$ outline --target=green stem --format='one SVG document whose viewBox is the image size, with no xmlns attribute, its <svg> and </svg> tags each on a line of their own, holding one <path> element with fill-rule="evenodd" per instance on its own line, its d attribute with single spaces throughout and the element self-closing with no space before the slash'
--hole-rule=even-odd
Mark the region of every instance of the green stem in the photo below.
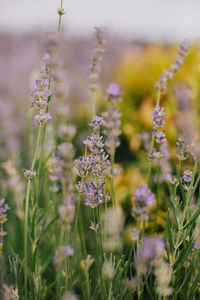
<svg viewBox="0 0 200 300">
<path fill-rule="evenodd" d="M 159 202 L 159 185 L 160 181 L 159 183 L 160 179 L 160 160 L 158 160 L 157 171 L 157 184 L 156 199 L 156 214 L 154 228 L 155 234 L 157 231 L 157 220 L 158 216 Z"/>
<path fill-rule="evenodd" d="M 61 24 L 62 14 L 59 15 L 59 20 L 58 25 L 57 34 L 59 34 L 61 26 Z M 61 0 L 61 6 L 60 8 L 62 11 L 63 7 L 63 0 Z"/>
<path fill-rule="evenodd" d="M 27 300 L 27 284 L 28 266 L 28 242 L 27 244 L 28 236 L 28 218 L 29 204 L 30 192 L 31 180 L 28 180 L 26 193 L 25 206 L 25 211 L 24 230 L 24 257 L 25 261 L 24 270 L 24 281 L 25 299 Z M 36 145 L 34 153 L 33 160 L 31 166 L 31 170 L 33 170 L 35 165 L 36 159 L 37 154 L 40 140 L 41 134 L 41 130 L 42 126 L 40 124 L 37 137 Z"/>
<path fill-rule="evenodd" d="M 113 170 L 114 172 L 114 154 L 112 154 L 110 155 L 111 163 L 111 177 L 110 181 L 111 187 L 111 195 L 113 206 L 116 207 L 116 201 L 115 194 L 114 179 Z"/>
</svg>

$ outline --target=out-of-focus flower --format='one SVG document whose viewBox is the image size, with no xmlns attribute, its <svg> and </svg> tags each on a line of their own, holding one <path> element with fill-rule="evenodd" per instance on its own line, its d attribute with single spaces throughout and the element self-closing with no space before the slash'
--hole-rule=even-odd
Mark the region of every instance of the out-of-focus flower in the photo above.
<svg viewBox="0 0 200 300">
<path fill-rule="evenodd" d="M 35 178 L 36 175 L 36 171 L 32 170 L 24 169 L 24 175 L 28 180 L 32 180 L 34 176 Z"/>
<path fill-rule="evenodd" d="M 3 225 L 7 220 L 7 215 L 6 213 L 9 208 L 7 204 L 5 204 L 5 200 L 4 198 L 0 198 L 0 252 L 2 251 L 3 245 L 3 237 L 8 233 L 3 230 Z"/>
<path fill-rule="evenodd" d="M 102 228 L 105 228 L 105 237 L 103 240 L 103 246 L 104 250 L 109 252 L 113 252 L 121 248 L 122 244 L 122 233 L 124 220 L 122 212 L 113 207 L 109 208 L 103 216 Z"/>
<path fill-rule="evenodd" d="M 147 210 L 149 206 L 153 205 L 155 202 L 155 197 L 153 193 L 151 193 L 151 192 L 146 185 L 142 185 L 137 189 L 135 190 L 133 198 L 132 198 L 134 206 L 132 210 L 132 214 L 135 218 L 146 219 L 148 216 Z"/>
<path fill-rule="evenodd" d="M 112 255 L 109 259 L 105 259 L 102 267 L 102 273 L 105 278 L 111 280 L 113 279 L 116 273 L 114 260 L 112 259 Z"/>
<path fill-rule="evenodd" d="M 51 113 L 44 113 L 46 114 L 38 115 L 40 114 L 36 115 L 35 114 L 34 120 L 34 124 L 37 125 L 42 125 L 52 118 L 50 114 Z"/>
<path fill-rule="evenodd" d="M 190 44 L 188 39 L 183 39 L 185 40 L 181 43 L 180 44 L 179 48 L 178 53 L 179 56 L 175 56 L 174 60 L 170 65 L 170 70 L 163 70 L 162 76 L 161 74 L 159 77 L 159 81 L 157 82 L 155 82 L 155 86 L 156 90 L 162 92 L 166 90 L 168 81 L 172 79 L 173 79 L 174 75 L 180 70 L 181 66 L 184 62 L 185 57 L 187 54 L 190 47 Z"/>
<path fill-rule="evenodd" d="M 5 283 L 3 286 L 3 300 L 18 300 L 20 299 L 18 294 L 18 290 L 16 287 L 15 289 L 11 286 L 7 286 Z"/>
<path fill-rule="evenodd" d="M 96 26 L 95 30 L 95 34 L 96 42 L 95 48 L 93 50 L 92 56 L 91 63 L 89 67 L 89 79 L 88 77 L 89 83 L 89 88 L 91 92 L 95 92 L 98 90 L 99 86 L 99 81 L 100 63 L 102 59 L 104 51 L 105 51 L 105 45 L 104 32 L 102 28 L 97 28 Z"/>
<path fill-rule="evenodd" d="M 182 136 L 178 137 L 176 145 L 177 145 L 177 153 L 176 151 L 179 160 L 182 161 L 186 159 L 187 159 L 188 156 L 187 153 L 186 154 L 188 148 L 184 138 L 185 137 Z"/>
<path fill-rule="evenodd" d="M 74 255 L 74 251 L 72 247 L 69 245 L 65 246 L 60 246 L 56 251 L 53 261 L 56 266 L 59 262 L 67 257 L 72 256 Z"/>
<path fill-rule="evenodd" d="M 88 272 L 94 261 L 94 259 L 90 256 L 92 255 L 87 255 L 87 258 L 83 260 L 81 260 L 80 265 L 83 271 Z"/>
<path fill-rule="evenodd" d="M 74 293 L 70 292 L 66 292 L 62 298 L 61 300 L 78 300 L 78 298 Z"/>
<path fill-rule="evenodd" d="M 162 254 L 164 249 L 164 241 L 160 238 L 144 237 L 141 242 L 141 244 L 137 251 L 136 259 L 135 261 L 137 272 L 138 275 L 145 274 L 153 260 L 156 257 Z"/>
<path fill-rule="evenodd" d="M 106 99 L 108 101 L 112 103 L 112 104 L 116 104 L 121 102 L 122 100 L 122 96 L 124 91 L 123 88 L 122 88 L 116 83 L 110 83 L 106 91 L 107 96 Z"/>
<path fill-rule="evenodd" d="M 172 268 L 163 260 L 162 256 L 156 256 L 153 263 L 154 265 L 154 273 L 156 277 L 156 290 L 159 296 L 164 297 L 164 298 L 170 296 L 174 290 L 169 286 L 172 278 Z"/>
</svg>

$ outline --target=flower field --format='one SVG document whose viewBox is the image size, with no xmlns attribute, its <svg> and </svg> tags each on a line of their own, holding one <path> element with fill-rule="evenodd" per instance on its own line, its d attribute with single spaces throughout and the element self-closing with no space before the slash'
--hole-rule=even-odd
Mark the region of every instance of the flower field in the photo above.
<svg viewBox="0 0 200 300">
<path fill-rule="evenodd" d="M 94 36 L 87 38 L 70 38 L 62 28 L 62 20 L 67 17 L 61 0 L 61 7 L 57 10 L 58 26 L 52 34 L 39 33 L 12 35 L 0 33 L 0 244 L 0 300 L 69 300 L 194 299 L 200 299 L 200 148 L 199 121 L 200 106 L 199 45 L 186 39 L 173 44 L 143 43 L 131 43 L 114 37 L 104 28 L 94 27 Z"/>
</svg>

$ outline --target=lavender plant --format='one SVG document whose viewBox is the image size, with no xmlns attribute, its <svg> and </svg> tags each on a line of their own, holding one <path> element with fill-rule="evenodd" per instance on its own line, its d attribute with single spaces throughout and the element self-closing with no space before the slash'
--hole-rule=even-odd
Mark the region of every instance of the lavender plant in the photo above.
<svg viewBox="0 0 200 300">
<path fill-rule="evenodd" d="M 81 122 L 73 117 L 73 105 L 70 109 L 70 88 L 67 84 L 64 62 L 60 53 L 58 35 L 61 29 L 61 21 L 65 11 L 61 0 L 57 32 L 57 36 L 48 41 L 40 74 L 32 89 L 32 107 L 36 113 L 33 119 L 33 138 L 35 146 L 31 163 L 23 171 L 26 182 L 26 192 L 24 197 L 23 181 L 12 157 L 1 164 L 1 169 L 6 179 L 6 183 L 0 179 L 3 198 L 0 199 L 0 240 L 1 268 L 0 275 L 1 299 L 43 299 L 70 300 L 81 299 L 85 300 L 114 299 L 122 300 L 141 299 L 198 299 L 200 278 L 199 264 L 200 234 L 200 183 L 198 146 L 195 138 L 188 139 L 181 131 L 176 143 L 176 168 L 168 152 L 171 146 L 167 142 L 169 122 L 164 108 L 161 104 L 161 94 L 167 90 L 168 82 L 172 80 L 183 64 L 190 46 L 189 41 L 185 40 L 181 43 L 176 57 L 170 66 L 170 70 L 164 70 L 155 86 L 157 93 L 156 105 L 152 114 L 153 129 L 150 145 L 147 132 L 142 134 L 148 153 L 149 162 L 146 183 L 142 176 L 138 179 L 136 169 L 133 174 L 133 187 L 124 175 L 115 170 L 115 153 L 120 144 L 120 134 L 123 129 L 129 130 L 127 123 L 121 125 L 121 113 L 119 109 L 124 90 L 116 83 L 110 83 L 106 91 L 106 103 L 102 102 L 102 106 L 96 106 L 97 94 L 100 89 L 100 67 L 105 48 L 104 29 L 95 28 L 96 43 L 92 55 L 88 79 L 93 109 L 87 137 L 83 137 L 83 145 L 79 143 Z M 165 157 L 172 166 L 163 171 Z M 124 188 L 120 189 L 121 180 L 125 178 Z M 101 113 L 100 108 L 106 104 L 105 110 Z M 124 94 L 124 103 L 128 100 Z M 48 143 L 51 138 L 50 149 Z M 83 150 L 83 154 L 76 157 Z"/>
</svg>

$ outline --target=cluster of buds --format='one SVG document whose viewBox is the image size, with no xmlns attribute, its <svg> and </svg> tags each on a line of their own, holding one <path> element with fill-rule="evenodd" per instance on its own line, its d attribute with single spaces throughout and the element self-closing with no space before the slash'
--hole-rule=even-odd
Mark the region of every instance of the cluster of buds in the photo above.
<svg viewBox="0 0 200 300">
<path fill-rule="evenodd" d="M 0 198 L 0 252 L 2 252 L 3 244 L 3 237 L 8 233 L 3 230 L 3 224 L 7 221 L 7 217 L 6 213 L 9 208 L 7 204 L 5 204 L 5 200 L 4 198 Z"/>
<path fill-rule="evenodd" d="M 98 90 L 99 86 L 98 80 L 99 82 L 100 65 L 103 55 L 103 54 L 105 51 L 105 45 L 104 32 L 102 28 L 97 28 L 96 26 L 95 31 L 96 44 L 94 49 L 92 55 L 91 63 L 89 67 L 89 88 L 91 92 L 95 92 Z"/>
<path fill-rule="evenodd" d="M 155 197 L 153 193 L 152 193 L 146 185 L 142 185 L 137 189 L 135 191 L 132 200 L 133 200 L 133 204 L 134 206 L 132 210 L 132 216 L 137 219 L 144 220 L 148 218 L 148 207 L 154 204 L 155 202 Z"/>
<path fill-rule="evenodd" d="M 23 170 L 24 172 L 25 179 L 26 177 L 28 180 L 32 180 L 36 175 L 36 171 L 32 170 L 25 169 Z"/>
<path fill-rule="evenodd" d="M 77 190 L 85 196 L 86 200 L 85 204 L 93 208 L 100 204 L 100 203 L 109 201 L 110 197 L 110 194 L 104 192 L 105 181 L 105 177 L 109 175 L 110 169 L 110 162 L 108 159 L 108 155 L 105 154 L 103 137 L 100 134 L 100 128 L 103 123 L 103 119 L 96 116 L 95 118 L 89 126 L 92 131 L 92 135 L 88 137 L 84 142 L 86 148 L 85 155 L 81 157 L 74 162 L 74 170 L 76 174 L 80 177 L 85 178 L 89 175 L 96 176 L 88 181 L 79 181 L 77 185 Z M 87 148 L 90 152 L 89 156 L 87 156 Z"/>
<path fill-rule="evenodd" d="M 59 191 L 59 183 L 63 175 L 63 162 L 59 157 L 54 154 L 48 161 L 47 164 L 48 177 L 51 183 L 50 188 L 50 189 L 52 192 L 56 192 Z"/>
<path fill-rule="evenodd" d="M 105 143 L 106 148 L 109 154 L 114 155 L 115 151 L 116 148 L 120 145 L 119 136 L 121 133 L 120 127 L 121 123 L 121 113 L 119 113 L 119 111 L 118 107 L 110 106 L 109 105 L 107 109 L 102 115 L 102 116 L 104 120 L 104 128 L 103 132 L 106 136 Z M 117 103 L 121 102 L 122 99 L 123 89 L 119 87 L 117 83 L 111 83 L 106 91 L 107 95 L 107 101 L 113 105 L 117 104 Z"/>
<path fill-rule="evenodd" d="M 191 182 L 193 173 L 193 171 L 194 170 L 190 169 L 187 165 L 183 171 L 183 175 L 181 179 L 182 180 L 182 184 L 183 184 L 185 190 L 188 190 L 190 182 Z"/>
<path fill-rule="evenodd" d="M 43 57 L 44 63 L 44 65 L 41 70 L 40 74 L 40 78 L 36 80 L 32 90 L 31 96 L 33 97 L 32 105 L 36 110 L 39 114 L 35 115 L 34 120 L 35 125 L 42 125 L 47 122 L 51 118 L 50 114 L 46 112 L 47 107 L 50 100 L 51 95 L 52 97 L 52 92 L 49 87 L 49 66 L 50 56 L 47 52 Z"/>
<path fill-rule="evenodd" d="M 185 138 L 183 136 L 179 136 L 181 137 L 178 137 L 176 145 L 177 145 L 177 150 L 176 154 L 177 154 L 179 160 L 181 161 L 186 160 L 188 156 L 187 153 L 186 154 L 188 148 L 186 142 L 185 143 Z"/>
<path fill-rule="evenodd" d="M 153 125 L 153 129 L 152 133 L 155 138 L 155 142 L 160 146 L 160 148 L 158 152 L 155 148 L 149 154 L 149 158 L 153 159 L 154 158 L 160 159 L 161 158 L 165 156 L 165 151 L 161 151 L 166 149 L 162 147 L 166 142 L 165 131 L 163 128 L 165 125 L 165 119 L 167 118 L 165 112 L 164 113 L 164 108 L 159 106 L 157 104 L 152 114 Z"/>
<path fill-rule="evenodd" d="M 185 39 L 184 40 L 181 44 L 180 42 L 180 44 L 178 52 L 178 56 L 176 56 L 170 66 L 170 70 L 163 70 L 162 76 L 161 74 L 159 77 L 159 81 L 157 82 L 155 82 L 155 86 L 156 90 L 162 92 L 166 90 L 168 81 L 172 79 L 173 79 L 174 75 L 180 70 L 182 64 L 184 63 L 185 57 L 187 54 L 190 47 L 190 45 L 189 40 Z"/>
</svg>

